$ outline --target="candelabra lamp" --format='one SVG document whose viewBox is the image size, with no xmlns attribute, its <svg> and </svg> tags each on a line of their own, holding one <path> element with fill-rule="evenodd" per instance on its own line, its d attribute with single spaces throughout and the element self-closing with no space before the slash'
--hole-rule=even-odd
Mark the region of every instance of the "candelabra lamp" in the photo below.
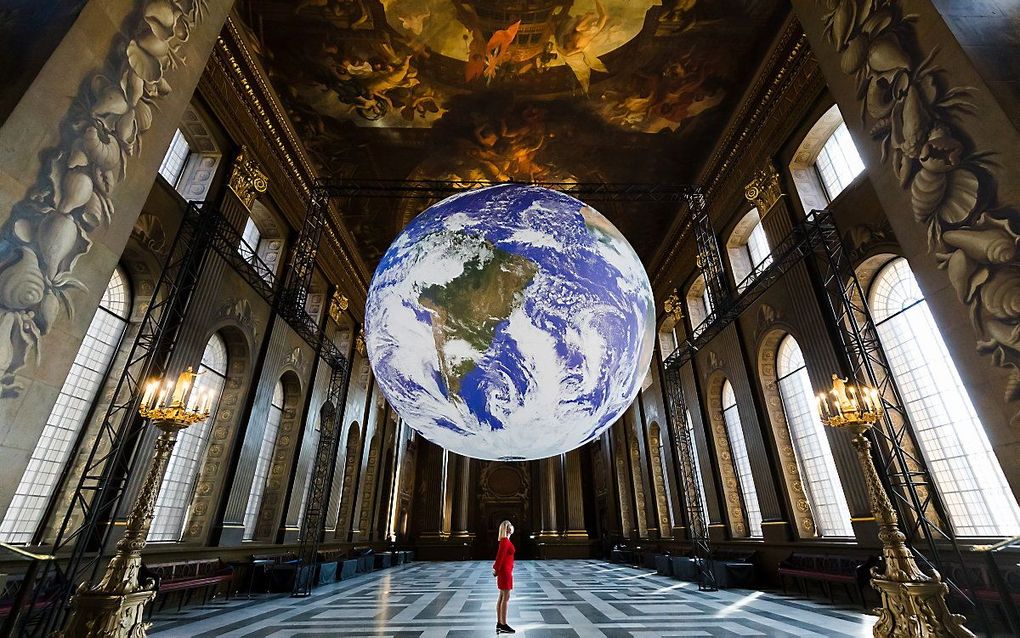
<svg viewBox="0 0 1020 638">
<path fill-rule="evenodd" d="M 145 546 L 158 495 L 179 431 L 208 419 L 212 398 L 211 394 L 194 389 L 196 374 L 189 368 L 178 377 L 176 384 L 169 382 L 161 386 L 160 381 L 152 381 L 147 386 L 139 408 L 140 415 L 155 425 L 160 431 L 150 466 L 134 503 L 123 534 L 99 584 L 93 587 L 84 582 L 78 588 L 72 600 L 70 617 L 67 626 L 55 635 L 65 638 L 144 638 L 150 623 L 144 622 L 144 608 L 156 595 L 153 581 L 140 581 L 141 553 Z"/>
<path fill-rule="evenodd" d="M 919 569 L 906 543 L 906 538 L 899 528 L 897 515 L 873 462 L 868 434 L 884 412 L 877 389 L 848 383 L 834 374 L 831 394 L 818 394 L 817 401 L 823 423 L 831 427 L 849 430 L 863 471 L 870 501 L 870 507 L 879 529 L 879 537 L 883 546 L 883 567 L 871 569 L 871 584 L 880 593 L 882 606 L 878 611 L 879 618 L 873 629 L 874 636 L 885 638 L 961 638 L 974 636 L 964 625 L 966 617 L 949 612 L 946 602 L 948 588 L 936 570 L 929 576 Z"/>
</svg>

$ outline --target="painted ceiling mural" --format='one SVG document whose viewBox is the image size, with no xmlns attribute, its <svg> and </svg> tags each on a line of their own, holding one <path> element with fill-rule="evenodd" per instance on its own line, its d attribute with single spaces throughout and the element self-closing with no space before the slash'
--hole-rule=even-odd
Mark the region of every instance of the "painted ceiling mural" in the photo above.
<svg viewBox="0 0 1020 638">
<path fill-rule="evenodd" d="M 248 0 L 239 7 L 268 73 L 310 154 L 326 174 L 368 178 L 446 178 L 559 181 L 688 182 L 709 149 L 788 7 L 779 0 L 298 0 Z M 386 206 L 377 202 L 348 202 L 344 215 L 372 266 L 405 222 L 423 207 L 419 201 Z M 649 259 L 672 219 L 669 209 L 605 212 L 626 235 L 643 259 Z"/>
</svg>

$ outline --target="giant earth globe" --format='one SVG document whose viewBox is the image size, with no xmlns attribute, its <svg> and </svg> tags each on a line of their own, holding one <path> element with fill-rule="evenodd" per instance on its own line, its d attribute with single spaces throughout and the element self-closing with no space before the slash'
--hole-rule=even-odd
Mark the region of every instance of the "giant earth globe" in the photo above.
<svg viewBox="0 0 1020 638">
<path fill-rule="evenodd" d="M 593 439 L 614 422 L 635 399 L 649 367 L 654 340 L 654 302 L 649 280 L 637 255 L 618 229 L 595 209 L 563 193 L 535 186 L 506 184 L 458 193 L 428 208 L 408 223 L 383 256 L 370 286 L 366 305 L 365 340 L 372 369 L 384 394 L 403 421 L 432 442 L 464 456 L 493 460 L 541 459 L 569 451 Z"/>
</svg>

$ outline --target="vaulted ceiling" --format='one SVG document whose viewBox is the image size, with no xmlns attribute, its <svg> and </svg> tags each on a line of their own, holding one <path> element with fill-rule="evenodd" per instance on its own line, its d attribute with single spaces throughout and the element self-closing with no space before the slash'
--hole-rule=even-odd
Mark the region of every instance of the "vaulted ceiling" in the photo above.
<svg viewBox="0 0 1020 638">
<path fill-rule="evenodd" d="M 321 175 L 353 179 L 477 179 L 486 180 L 683 183 L 690 181 L 708 154 L 788 7 L 784 0 L 248 0 L 239 7 L 272 82 Z M 368 265 L 372 268 L 405 222 L 425 205 L 419 200 L 355 199 L 343 203 L 342 213 Z M 614 203 L 597 205 L 624 233 L 647 264 L 677 212 L 667 204 Z"/>
</svg>

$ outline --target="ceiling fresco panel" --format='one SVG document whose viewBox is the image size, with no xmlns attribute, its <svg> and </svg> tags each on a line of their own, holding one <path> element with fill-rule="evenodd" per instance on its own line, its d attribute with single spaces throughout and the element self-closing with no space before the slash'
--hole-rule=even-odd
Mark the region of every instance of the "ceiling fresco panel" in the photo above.
<svg viewBox="0 0 1020 638">
<path fill-rule="evenodd" d="M 324 175 L 350 174 L 353 179 L 449 178 L 534 181 L 689 182 L 711 147 L 789 6 L 783 0 L 300 0 L 246 0 L 238 8 L 271 80 L 310 154 Z M 361 245 L 367 263 L 374 264 L 404 223 L 423 208 L 422 202 L 346 202 L 344 218 Z M 647 264 L 677 211 L 643 204 L 639 210 L 621 204 L 603 212 L 621 229 Z"/>
</svg>

